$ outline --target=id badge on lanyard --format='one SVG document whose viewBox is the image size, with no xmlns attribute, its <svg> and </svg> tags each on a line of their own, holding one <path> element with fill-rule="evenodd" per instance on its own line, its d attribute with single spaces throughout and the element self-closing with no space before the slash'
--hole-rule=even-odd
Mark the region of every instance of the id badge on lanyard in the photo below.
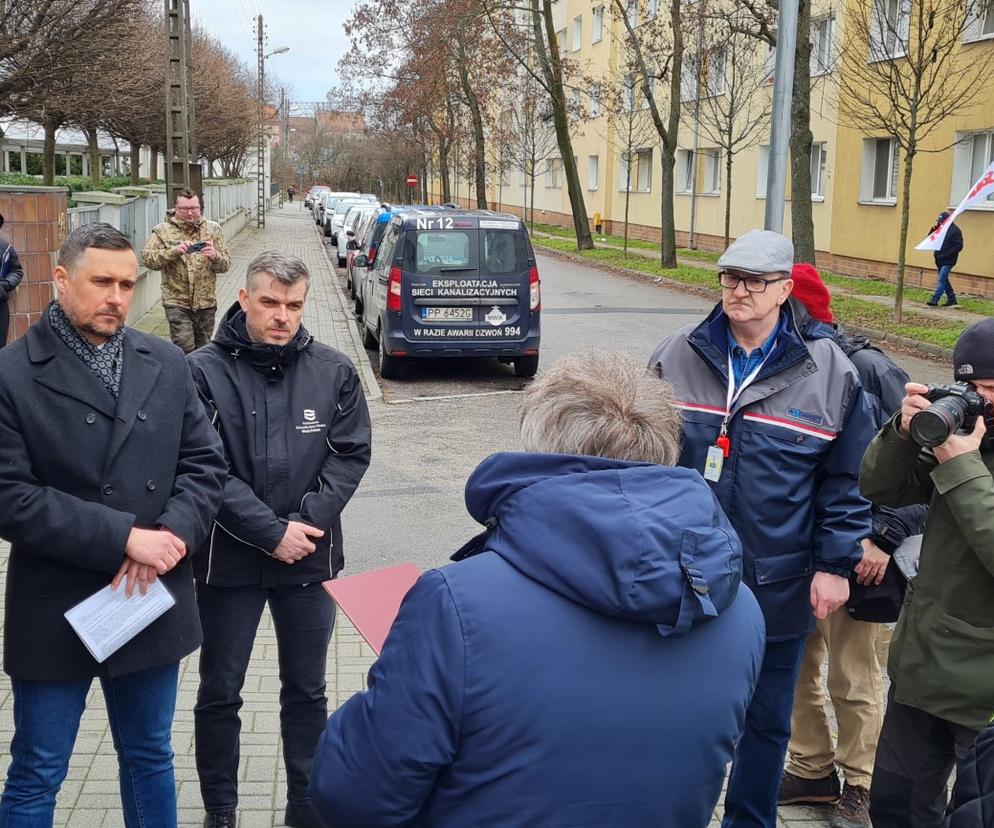
<svg viewBox="0 0 994 828">
<path fill-rule="evenodd" d="M 755 381 L 770 355 L 776 350 L 776 342 L 757 367 L 736 386 L 733 369 L 733 359 L 730 351 L 728 357 L 728 384 L 725 410 L 718 437 L 713 445 L 708 447 L 703 475 L 705 479 L 711 482 L 717 482 L 720 478 L 725 460 L 730 456 L 731 442 L 728 433 L 728 425 L 735 410 L 735 405 L 747 388 Z"/>
</svg>

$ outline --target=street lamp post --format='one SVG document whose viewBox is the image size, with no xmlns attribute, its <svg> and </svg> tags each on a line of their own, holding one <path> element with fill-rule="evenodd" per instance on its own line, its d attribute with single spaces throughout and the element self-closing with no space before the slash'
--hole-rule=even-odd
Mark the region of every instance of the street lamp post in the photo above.
<svg viewBox="0 0 994 828">
<path fill-rule="evenodd" d="M 792 92 L 799 6 L 798 0 L 782 0 L 779 7 L 779 14 L 774 81 L 772 118 L 768 167 L 764 228 L 783 233 L 787 166 L 791 125 Z"/>
<path fill-rule="evenodd" d="M 265 89 L 265 75 L 264 64 L 265 60 L 274 55 L 283 54 L 289 51 L 289 47 L 280 47 L 268 53 L 264 53 L 264 34 L 263 17 L 260 13 L 257 19 L 258 90 L 258 136 L 257 159 L 257 227 L 265 228 L 265 205 L 266 201 L 265 182 L 265 122 L 264 111 Z"/>
</svg>

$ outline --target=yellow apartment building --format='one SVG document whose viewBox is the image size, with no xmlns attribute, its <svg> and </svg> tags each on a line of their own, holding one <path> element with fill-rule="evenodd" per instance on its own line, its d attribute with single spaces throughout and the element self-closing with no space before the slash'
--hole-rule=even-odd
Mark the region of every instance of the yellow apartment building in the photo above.
<svg viewBox="0 0 994 828">
<path fill-rule="evenodd" d="M 868 136 L 845 124 L 838 111 L 839 51 L 858 3 L 874 2 L 874 14 L 885 15 L 886 28 L 906 32 L 909 23 L 902 19 L 915 4 L 906 0 L 813 0 L 811 32 L 812 208 L 819 265 L 839 273 L 894 278 L 900 227 L 900 178 L 894 143 L 884 137 Z M 653 240 L 659 239 L 661 162 L 658 142 L 639 90 L 636 103 L 626 108 L 628 51 L 623 23 L 615 18 L 608 0 L 557 0 L 553 7 L 560 47 L 590 84 L 575 83 L 569 94 L 586 110 L 571 131 L 588 217 L 601 216 L 606 233 L 621 234 L 628 196 L 630 236 Z M 931 254 L 914 251 L 914 244 L 926 235 L 939 211 L 953 207 L 994 157 L 994 83 L 985 83 L 969 111 L 951 117 L 933 134 L 916 161 L 912 190 L 907 283 L 933 286 L 935 277 Z M 685 63 L 684 119 L 679 132 L 675 174 L 674 211 L 678 245 L 689 245 L 692 213 L 697 248 L 722 250 L 728 185 L 725 160 L 703 124 L 714 117 L 714 109 L 701 104 L 695 141 L 696 71 Z M 760 122 L 752 144 L 733 155 L 730 234 L 733 238 L 763 224 L 769 140 L 772 53 L 763 45 L 751 41 L 737 56 L 741 72 L 750 64 L 759 82 L 747 116 Z M 994 198 L 966 212 L 958 221 L 967 243 L 953 277 L 958 290 L 994 296 L 994 260 L 986 240 L 994 236 Z M 549 154 L 539 162 L 535 187 L 535 217 L 538 222 L 573 225 L 559 151 L 552 139 Z M 500 181 L 495 173 L 489 194 L 494 207 L 521 214 L 529 203 L 529 177 L 520 170 L 508 169 Z M 970 22 L 959 47 L 965 60 L 974 60 L 994 49 L 994 9 Z M 632 0 L 628 13 L 642 25 L 657 14 L 669 13 L 660 0 Z M 721 71 L 710 70 L 702 81 L 702 96 L 729 94 Z M 471 182 L 464 174 L 453 181 L 453 193 L 462 204 L 476 204 Z M 623 139 L 630 119 L 637 142 Z M 784 232 L 790 233 L 789 183 Z M 631 149 L 631 165 L 626 164 L 626 149 Z"/>
</svg>

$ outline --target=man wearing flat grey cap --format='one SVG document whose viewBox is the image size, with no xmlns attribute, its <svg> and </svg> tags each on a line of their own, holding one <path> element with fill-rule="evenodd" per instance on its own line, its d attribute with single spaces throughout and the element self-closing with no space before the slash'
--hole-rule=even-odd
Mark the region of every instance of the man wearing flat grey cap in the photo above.
<svg viewBox="0 0 994 828">
<path fill-rule="evenodd" d="M 683 417 L 684 439 L 680 465 L 699 471 L 709 483 L 744 545 L 743 578 L 757 596 L 766 621 L 766 650 L 759 682 L 748 711 L 745 732 L 736 749 L 726 795 L 723 828 L 775 828 L 777 797 L 789 734 L 794 689 L 805 642 L 816 621 L 843 606 L 848 597 L 848 576 L 862 555 L 860 541 L 871 533 L 870 507 L 858 492 L 858 474 L 863 451 L 872 436 L 873 423 L 856 370 L 832 339 L 827 326 L 805 338 L 799 333 L 788 298 L 792 288 L 793 245 L 780 233 L 753 230 L 732 243 L 718 261 L 722 300 L 702 323 L 681 329 L 661 342 L 650 360 L 651 367 L 674 386 Z"/>
</svg>

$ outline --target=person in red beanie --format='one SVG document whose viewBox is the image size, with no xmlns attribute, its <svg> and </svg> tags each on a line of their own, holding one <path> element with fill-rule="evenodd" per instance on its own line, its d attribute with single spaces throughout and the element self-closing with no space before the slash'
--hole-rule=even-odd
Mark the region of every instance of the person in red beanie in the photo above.
<svg viewBox="0 0 994 828">
<path fill-rule="evenodd" d="M 882 676 L 875 645 L 882 625 L 853 619 L 844 608 L 817 622 L 816 630 L 807 639 L 795 692 L 788 756 L 778 799 L 779 804 L 836 804 L 829 824 L 834 828 L 863 828 L 870 825 L 868 806 L 874 755 L 882 721 Z M 878 430 L 893 411 L 899 409 L 908 375 L 864 337 L 851 337 L 833 320 L 831 294 L 813 265 L 795 263 L 791 275 L 794 285 L 790 299 L 799 331 L 804 338 L 830 336 L 855 365 Z M 863 558 L 853 572 L 858 584 L 880 584 L 893 552 L 906 535 L 921 532 L 925 508 L 916 506 L 897 509 L 873 508 L 873 534 L 862 541 Z M 828 655 L 828 689 L 838 720 L 838 744 L 833 747 L 822 684 L 822 665 Z M 842 769 L 845 780 L 841 790 L 836 768 Z"/>
</svg>

